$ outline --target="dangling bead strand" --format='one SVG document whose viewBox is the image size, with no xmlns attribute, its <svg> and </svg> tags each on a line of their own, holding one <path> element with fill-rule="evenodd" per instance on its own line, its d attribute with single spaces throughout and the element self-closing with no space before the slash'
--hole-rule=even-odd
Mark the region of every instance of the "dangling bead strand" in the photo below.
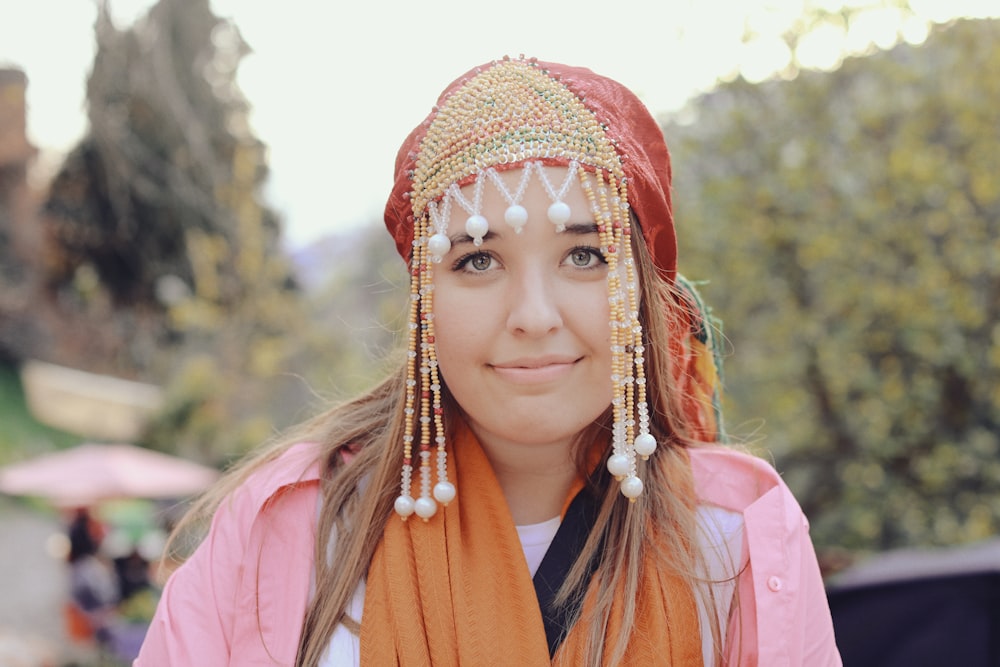
<svg viewBox="0 0 1000 667">
<path fill-rule="evenodd" d="M 597 226 L 602 250 L 607 262 L 607 286 L 612 357 L 611 361 L 612 401 L 613 424 L 612 429 L 612 454 L 607 463 L 608 470 L 621 484 L 622 493 L 630 497 L 635 485 L 630 479 L 637 479 L 634 474 L 634 457 L 630 457 L 627 434 L 627 407 L 625 384 L 626 371 L 624 329 L 624 307 L 618 267 L 618 256 L 612 218 L 608 209 L 606 194 L 599 199 L 584 168 L 580 167 L 578 171 L 581 186 L 588 201 Z M 595 173 L 598 193 L 604 190 L 603 175 L 599 170 Z"/>
<path fill-rule="evenodd" d="M 426 261 L 426 251 L 421 255 L 422 269 L 419 276 L 420 316 L 420 410 L 419 417 L 420 439 L 420 496 L 415 502 L 415 513 L 425 521 L 433 517 L 437 510 L 437 504 L 432 497 L 431 488 L 432 476 L 431 453 L 431 434 L 432 430 L 431 407 L 431 376 L 432 364 L 437 365 L 432 352 L 433 300 L 432 265 Z"/>
<path fill-rule="evenodd" d="M 620 252 L 625 281 L 623 299 L 624 312 L 622 314 L 623 341 L 625 348 L 625 363 L 627 368 L 626 387 L 626 455 L 629 461 L 629 474 L 622 483 L 622 493 L 632 501 L 642 493 L 643 484 L 637 473 L 636 457 L 638 453 L 635 444 L 636 410 L 636 377 L 642 374 L 634 369 L 643 360 L 636 348 L 641 347 L 641 328 L 638 318 L 638 304 L 631 246 L 630 224 L 628 220 L 621 215 L 621 208 L 618 204 L 625 186 L 624 180 L 620 189 L 612 176 L 610 186 L 616 193 L 614 204 L 611 208 L 616 242 Z"/>
<path fill-rule="evenodd" d="M 447 230 L 450 217 L 451 199 L 446 195 L 442 200 L 440 210 L 435 202 L 429 202 L 428 208 L 434 232 L 428 241 L 428 251 L 433 262 L 440 263 L 445 255 L 450 251 L 451 241 L 447 234 Z"/>
<path fill-rule="evenodd" d="M 417 342 L 419 338 L 418 316 L 419 312 L 419 287 L 421 280 L 422 265 L 420 248 L 425 241 L 426 233 L 425 225 L 416 221 L 415 225 L 411 267 L 410 310 L 408 319 L 407 372 L 405 384 L 403 452 L 403 464 L 401 476 L 401 491 L 394 504 L 395 511 L 404 521 L 415 512 L 415 503 L 412 493 L 412 447 L 414 438 L 413 431 L 416 391 Z"/>
<path fill-rule="evenodd" d="M 474 183 L 473 192 L 473 201 L 469 202 L 462 193 L 457 183 L 453 183 L 446 192 L 471 216 L 466 220 L 465 227 L 467 235 L 472 238 L 475 246 L 482 245 L 483 239 L 489 231 L 489 224 L 487 219 L 481 215 L 482 196 L 485 179 L 477 176 Z"/>
<path fill-rule="evenodd" d="M 580 164 L 574 160 L 567 165 L 566 175 L 558 191 L 554 189 L 546 174 L 542 165 L 538 164 L 536 168 L 543 186 L 553 203 L 548 207 L 547 216 L 551 223 L 555 225 L 557 231 L 562 232 L 571 215 L 570 207 L 563 200 L 566 195 Z"/>
<path fill-rule="evenodd" d="M 415 223 L 415 236 L 411 275 L 410 307 L 404 431 L 404 462 L 401 483 L 401 492 L 394 504 L 395 510 L 404 520 L 414 513 L 426 522 L 436 514 L 438 501 L 445 505 L 456 496 L 455 486 L 448 481 L 446 443 L 433 321 L 433 270 L 429 260 L 433 261 L 432 247 L 428 236 L 428 218 L 434 218 L 429 206 L 428 216 L 422 216 Z M 419 423 L 420 438 L 419 449 L 420 494 L 415 501 L 412 492 L 414 423 Z M 447 218 L 438 217 L 435 223 L 435 236 L 442 235 L 447 226 Z M 436 460 L 432 465 L 431 434 L 436 444 Z M 432 472 L 436 466 L 438 483 L 432 487 Z M 419 417 L 415 407 L 419 389 Z M 416 378 L 417 367 L 420 377 Z"/>
<path fill-rule="evenodd" d="M 509 205 L 504 214 L 504 221 L 514 229 L 517 234 L 521 233 L 528 219 L 528 212 L 521 204 L 527 184 L 530 179 L 535 164 L 531 162 L 525 162 L 521 170 L 521 174 L 517 189 L 512 195 L 503 180 L 495 169 L 491 168 L 479 175 L 478 179 L 488 178 L 494 185 Z"/>
<path fill-rule="evenodd" d="M 446 442 L 441 399 L 441 390 L 438 361 L 436 355 L 436 346 L 433 316 L 427 319 L 427 329 L 428 333 L 426 341 L 430 383 L 429 388 L 431 393 L 433 429 L 437 449 L 436 454 L 437 482 L 433 488 L 433 498 L 446 507 L 456 496 L 456 487 L 448 480 Z M 431 304 L 434 285 L 429 280 L 425 288 Z"/>
<path fill-rule="evenodd" d="M 626 278 L 629 303 L 629 315 L 636 389 L 636 410 L 638 421 L 638 433 L 634 442 L 634 451 L 645 461 L 655 452 L 657 445 L 656 439 L 650 432 L 649 412 L 646 393 L 645 362 L 645 350 L 638 308 L 637 280 L 631 243 L 631 221 L 628 213 L 627 196 L 627 180 L 623 178 L 620 185 L 618 198 L 613 204 L 613 208 L 622 225 L 624 240 Z"/>
<path fill-rule="evenodd" d="M 618 310 L 616 319 L 619 331 L 618 347 L 621 357 L 621 365 L 624 375 L 623 379 L 624 407 L 622 416 L 624 436 L 623 455 L 627 462 L 628 471 L 621 483 L 621 492 L 632 502 L 642 493 L 643 483 L 637 474 L 636 457 L 634 446 L 635 420 L 635 381 L 632 361 L 634 350 L 632 319 L 636 303 L 633 283 L 628 276 L 628 262 L 631 255 L 627 230 L 616 210 L 609 205 L 608 189 L 615 191 L 617 199 L 617 185 L 612 174 L 606 187 L 603 182 L 598 190 L 601 212 L 605 224 L 611 227 L 610 235 L 613 240 L 608 252 L 616 257 L 616 293 Z M 623 271 L 619 266 L 625 266 L 625 286 L 621 284 Z"/>
</svg>

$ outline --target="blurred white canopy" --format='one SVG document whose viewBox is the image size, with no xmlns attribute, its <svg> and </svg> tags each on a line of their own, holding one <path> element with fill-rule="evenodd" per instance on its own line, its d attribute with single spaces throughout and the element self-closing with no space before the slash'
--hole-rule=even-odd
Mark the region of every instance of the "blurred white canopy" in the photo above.
<svg viewBox="0 0 1000 667">
<path fill-rule="evenodd" d="M 84 438 L 110 442 L 132 441 L 142 434 L 150 418 L 161 408 L 163 400 L 162 391 L 156 386 L 104 375 L 100 375 L 36 360 L 27 360 L 21 367 L 21 377 L 28 409 L 38 421 Z"/>
</svg>

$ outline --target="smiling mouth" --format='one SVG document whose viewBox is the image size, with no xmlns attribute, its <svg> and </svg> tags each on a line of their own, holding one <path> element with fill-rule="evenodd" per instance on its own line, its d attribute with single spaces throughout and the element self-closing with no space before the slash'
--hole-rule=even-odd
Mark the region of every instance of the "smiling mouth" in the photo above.
<svg viewBox="0 0 1000 667">
<path fill-rule="evenodd" d="M 509 363 L 491 365 L 492 370 L 500 377 L 515 384 L 540 384 L 560 379 L 570 373 L 580 358 L 562 358 L 558 359 L 545 359 L 518 361 Z"/>
</svg>

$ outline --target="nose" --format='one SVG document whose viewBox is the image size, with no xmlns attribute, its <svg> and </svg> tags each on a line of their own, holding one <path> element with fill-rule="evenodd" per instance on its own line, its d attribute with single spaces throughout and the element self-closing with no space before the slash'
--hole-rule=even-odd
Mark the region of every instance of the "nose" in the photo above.
<svg viewBox="0 0 1000 667">
<path fill-rule="evenodd" d="M 533 337 L 542 336 L 560 328 L 563 324 L 558 296 L 558 289 L 553 279 L 540 270 L 525 272 L 510 281 L 507 297 L 508 301 L 508 313 L 507 326 L 509 331 L 519 335 Z"/>
</svg>

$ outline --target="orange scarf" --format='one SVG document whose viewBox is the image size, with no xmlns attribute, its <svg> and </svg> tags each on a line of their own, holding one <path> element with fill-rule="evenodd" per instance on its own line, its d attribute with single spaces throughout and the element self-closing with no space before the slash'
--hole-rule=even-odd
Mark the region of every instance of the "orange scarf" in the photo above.
<svg viewBox="0 0 1000 667">
<path fill-rule="evenodd" d="M 414 517 L 405 522 L 391 516 L 369 568 L 361 632 L 361 666 L 449 667 L 515 663 L 531 667 L 551 664 L 540 608 L 522 548 L 501 489 L 476 438 L 463 422 L 455 431 L 453 459 L 459 497 L 427 523 Z M 661 574 L 647 557 L 637 602 L 636 623 L 622 666 L 703 664 L 696 606 L 690 588 L 678 578 Z M 586 618 L 597 591 L 593 584 L 585 597 L 583 613 L 556 653 L 552 664 L 581 665 L 588 626 Z M 621 628 L 624 599 L 619 589 L 612 610 L 605 650 L 610 654 Z"/>
</svg>

